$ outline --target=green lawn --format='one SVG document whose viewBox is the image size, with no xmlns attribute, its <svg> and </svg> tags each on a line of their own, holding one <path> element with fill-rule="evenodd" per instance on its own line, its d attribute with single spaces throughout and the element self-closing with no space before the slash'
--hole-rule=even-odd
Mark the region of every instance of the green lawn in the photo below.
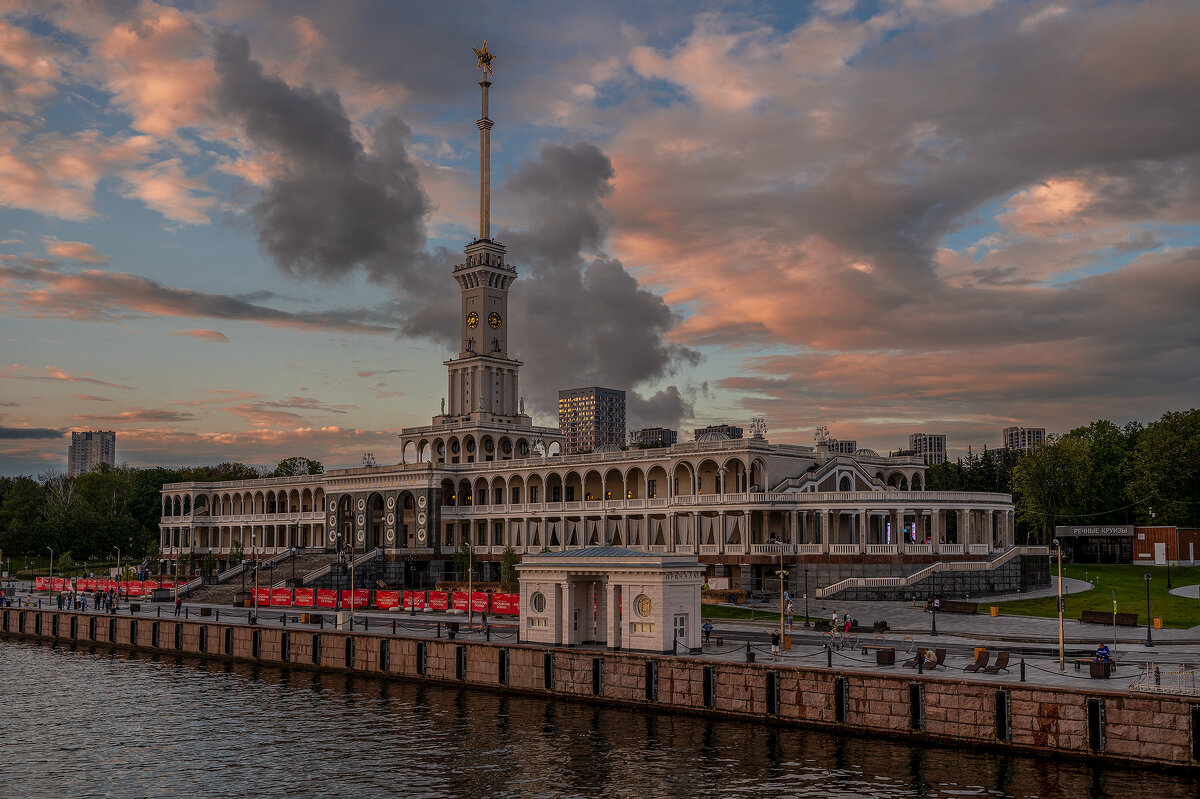
<svg viewBox="0 0 1200 799">
<path fill-rule="evenodd" d="M 779 621 L 780 613 L 753 609 L 744 607 L 732 607 L 708 604 L 701 604 L 702 618 L 749 620 L 770 620 Z M 802 615 L 798 617 L 802 624 L 803 619 Z"/>
<path fill-rule="evenodd" d="M 1165 627 L 1184 628 L 1200 625 L 1200 607 L 1197 600 L 1174 596 L 1168 593 L 1165 568 L 1141 564 L 1121 565 L 1071 565 L 1063 564 L 1063 578 L 1087 579 L 1097 584 L 1095 589 L 1081 594 L 1072 594 L 1065 597 L 1065 619 L 1078 619 L 1082 609 L 1111 612 L 1114 591 L 1118 613 L 1138 613 L 1138 624 L 1144 626 L 1147 619 L 1145 573 L 1150 573 L 1150 616 L 1163 618 Z M 999 603 L 980 602 L 984 612 L 990 604 L 999 604 L 1001 614 L 1046 617 L 1057 617 L 1056 597 Z M 1170 574 L 1173 588 L 1200 583 L 1200 566 L 1194 567 L 1171 567 Z"/>
</svg>

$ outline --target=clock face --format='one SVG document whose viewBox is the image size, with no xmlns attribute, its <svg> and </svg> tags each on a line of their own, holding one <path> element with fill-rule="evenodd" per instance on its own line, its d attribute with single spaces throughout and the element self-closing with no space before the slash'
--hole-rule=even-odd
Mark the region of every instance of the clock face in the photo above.
<svg viewBox="0 0 1200 799">
<path fill-rule="evenodd" d="M 473 330 L 477 328 L 479 324 L 479 315 L 475 312 L 470 312 L 467 317 L 467 327 Z"/>
<path fill-rule="evenodd" d="M 502 323 L 502 319 L 499 313 L 493 312 L 488 316 L 488 323 L 492 329 L 499 329 Z"/>
</svg>

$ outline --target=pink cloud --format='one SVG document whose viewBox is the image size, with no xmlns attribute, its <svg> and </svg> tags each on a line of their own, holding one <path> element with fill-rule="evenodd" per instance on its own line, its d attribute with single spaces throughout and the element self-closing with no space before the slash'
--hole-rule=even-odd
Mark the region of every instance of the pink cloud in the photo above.
<svg viewBox="0 0 1200 799">
<path fill-rule="evenodd" d="M 73 396 L 77 399 L 85 401 L 110 402 L 113 401 L 108 398 L 99 396 L 83 394 L 77 394 Z"/>
<path fill-rule="evenodd" d="M 193 329 L 191 330 L 182 330 L 172 331 L 169 335 L 190 337 L 213 342 L 226 342 L 229 340 L 227 336 L 219 331 L 200 329 Z"/>
<path fill-rule="evenodd" d="M 105 264 L 109 262 L 110 258 L 97 252 L 92 245 L 82 242 L 60 241 L 52 239 L 45 239 L 47 253 L 54 256 L 90 263 Z"/>
<path fill-rule="evenodd" d="M 30 367 L 20 364 L 12 364 L 6 369 L 0 372 L 0 379 L 25 380 L 37 380 L 76 383 L 85 383 L 132 391 L 134 387 L 103 381 L 90 372 L 85 372 L 73 375 L 56 366 L 43 366 L 41 373 L 32 371 Z"/>
</svg>

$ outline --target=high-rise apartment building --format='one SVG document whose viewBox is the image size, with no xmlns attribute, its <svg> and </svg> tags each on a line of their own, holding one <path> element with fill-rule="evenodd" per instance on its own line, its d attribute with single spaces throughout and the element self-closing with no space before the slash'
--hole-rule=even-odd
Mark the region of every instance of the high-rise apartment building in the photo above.
<svg viewBox="0 0 1200 799">
<path fill-rule="evenodd" d="M 831 454 L 853 455 L 857 450 L 857 440 L 841 440 L 834 438 L 830 438 L 824 441 Z"/>
<path fill-rule="evenodd" d="M 659 427 L 651 427 L 631 432 L 631 443 L 636 446 L 643 447 L 667 447 L 678 443 L 678 431 Z"/>
<path fill-rule="evenodd" d="M 917 432 L 908 435 L 908 448 L 914 455 L 922 457 L 926 465 L 940 464 L 947 461 L 947 437 L 943 434 L 929 434 Z"/>
<path fill-rule="evenodd" d="M 718 433 L 726 435 L 730 439 L 742 439 L 744 433 L 743 428 L 727 424 L 718 424 L 700 428 L 694 429 L 694 440 L 700 440 L 701 436 L 710 433 Z"/>
<path fill-rule="evenodd" d="M 623 446 L 626 438 L 626 400 L 624 391 L 593 386 L 559 391 L 559 423 L 560 433 L 566 440 L 567 453 L 588 452 L 605 445 Z"/>
<path fill-rule="evenodd" d="M 68 476 L 74 477 L 89 471 L 102 462 L 115 465 L 115 431 L 73 431 L 71 444 L 68 451 Z"/>
<path fill-rule="evenodd" d="M 1015 426 L 1004 428 L 1002 432 L 1003 447 L 1007 449 L 1020 450 L 1029 450 L 1044 444 L 1046 436 L 1046 428 L 1031 428 Z"/>
</svg>

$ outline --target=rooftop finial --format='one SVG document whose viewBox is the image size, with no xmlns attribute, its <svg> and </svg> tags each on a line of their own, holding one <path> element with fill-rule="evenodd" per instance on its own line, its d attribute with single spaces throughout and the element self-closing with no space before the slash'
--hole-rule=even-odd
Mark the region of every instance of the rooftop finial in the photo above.
<svg viewBox="0 0 1200 799">
<path fill-rule="evenodd" d="M 482 49 L 478 48 L 473 49 L 478 58 L 477 68 L 483 70 L 489 75 L 494 75 L 492 67 L 492 62 L 497 56 L 489 51 L 485 39 Z"/>
</svg>

